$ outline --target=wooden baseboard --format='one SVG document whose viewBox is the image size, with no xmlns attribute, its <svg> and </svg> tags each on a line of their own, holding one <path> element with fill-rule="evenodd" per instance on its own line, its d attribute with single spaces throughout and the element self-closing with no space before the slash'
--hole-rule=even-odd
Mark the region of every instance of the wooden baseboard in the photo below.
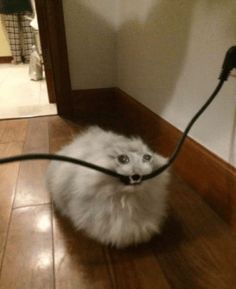
<svg viewBox="0 0 236 289">
<path fill-rule="evenodd" d="M 77 118 L 81 118 L 90 120 L 95 119 L 103 115 L 110 114 L 111 112 L 111 106 L 113 109 L 113 104 L 114 88 L 102 88 L 100 89 L 87 89 L 73 90 L 72 93 L 74 109 L 74 113 Z"/>
<path fill-rule="evenodd" d="M 164 156 L 168 157 L 175 147 L 182 133 L 172 125 L 154 113 L 121 90 L 117 88 L 105 88 L 107 89 L 77 90 L 72 93 L 73 97 L 75 114 L 77 119 L 83 120 L 91 124 L 96 124 L 111 128 L 128 135 L 139 135 L 154 149 Z M 205 148 L 201 145 L 188 137 L 178 158 L 173 166 L 173 170 L 202 196 L 206 201 L 222 218 L 236 227 L 236 169 L 231 166 Z"/>
<path fill-rule="evenodd" d="M 188 137 L 180 154 L 173 167 L 177 174 L 198 192 L 215 211 L 228 222 L 236 227 L 236 169 L 212 153 L 201 145 Z M 128 129 L 134 133 L 142 136 L 149 145 L 162 154 L 166 156 L 170 155 L 182 133 L 172 125 L 152 112 L 147 108 L 128 95 L 120 89 L 115 89 L 116 94 L 117 108 L 120 114 L 120 117 L 126 126 L 126 130 Z"/>
<path fill-rule="evenodd" d="M 11 63 L 12 59 L 13 59 L 12 56 L 1 56 L 0 59 L 0 64 L 7 63 Z"/>
<path fill-rule="evenodd" d="M 115 92 L 115 88 L 102 88 L 100 89 L 91 89 L 73 90 L 72 92 L 74 111 L 74 118 L 84 122 L 91 125 L 96 124 L 106 128 L 112 128 L 118 130 L 120 130 L 119 126 L 118 115 L 115 98 L 116 96 Z"/>
</svg>

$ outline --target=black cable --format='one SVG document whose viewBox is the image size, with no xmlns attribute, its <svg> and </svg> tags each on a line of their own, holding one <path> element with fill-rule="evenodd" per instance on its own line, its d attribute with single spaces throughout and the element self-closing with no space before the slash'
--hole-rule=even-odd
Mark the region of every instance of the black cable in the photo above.
<svg viewBox="0 0 236 289">
<path fill-rule="evenodd" d="M 232 46 L 227 50 L 223 63 L 220 75 L 218 84 L 212 94 L 190 121 L 187 126 L 183 133 L 183 134 L 176 146 L 175 150 L 174 151 L 168 160 L 167 163 L 162 166 L 150 174 L 143 176 L 142 180 L 146 180 L 154 177 L 159 175 L 160 174 L 169 167 L 170 167 L 175 160 L 179 154 L 181 149 L 188 134 L 190 130 L 194 124 L 204 111 L 205 111 L 215 98 L 221 89 L 225 81 L 227 81 L 227 80 L 232 69 L 236 68 L 236 46 Z"/>
<path fill-rule="evenodd" d="M 0 164 L 4 164 L 18 161 L 37 160 L 41 159 L 50 160 L 63 161 L 86 167 L 92 169 L 96 170 L 107 175 L 119 178 L 123 183 L 127 184 L 133 184 L 129 176 L 122 175 L 108 169 L 82 160 L 69 157 L 61 155 L 51 154 L 27 154 L 25 155 L 21 155 L 9 157 L 4 158 L 0 159 Z M 211 103 L 214 99 L 220 90 L 224 82 L 224 79 L 220 80 L 217 86 L 212 94 L 209 98 L 197 113 L 196 113 L 187 126 L 182 136 L 177 144 L 175 149 L 171 156 L 168 160 L 167 163 L 151 173 L 147 175 L 142 176 L 142 180 L 147 180 L 151 178 L 156 177 L 169 167 L 170 167 L 177 157 L 179 153 L 190 130 L 196 121 Z"/>
<path fill-rule="evenodd" d="M 41 159 L 48 160 L 52 160 L 69 162 L 70 163 L 83 166 L 88 168 L 93 169 L 105 174 L 115 177 L 121 178 L 124 176 L 108 169 L 82 160 L 69 157 L 61 155 L 51 154 L 36 153 L 34 154 L 29 154 L 13 156 L 0 159 L 0 165 L 3 164 L 19 161 L 38 160 L 43 160 Z"/>
<path fill-rule="evenodd" d="M 141 176 L 142 180 L 147 180 L 151 178 L 156 177 L 169 167 L 171 166 L 178 156 L 186 138 L 190 130 L 196 121 L 212 102 L 213 101 L 227 79 L 231 70 L 236 67 L 236 46 L 232 46 L 227 52 L 223 63 L 222 70 L 219 78 L 220 80 L 217 86 L 211 95 L 208 99 L 200 109 L 194 116 L 190 121 L 184 131 L 182 136 L 178 142 L 174 151 L 166 163 L 162 166 L 153 172 L 147 175 Z M 127 185 L 133 184 L 131 176 L 122 175 L 108 169 L 82 160 L 60 155 L 46 154 L 28 154 L 26 155 L 21 155 L 9 157 L 4 158 L 0 159 L 0 165 L 3 164 L 19 161 L 36 160 L 43 159 L 69 162 L 74 164 L 83 166 L 88 168 L 93 169 L 105 174 L 118 178 Z"/>
<path fill-rule="evenodd" d="M 149 174 L 142 177 L 144 178 L 141 179 L 146 180 L 152 178 L 159 175 L 160 174 L 169 167 L 171 166 L 174 161 L 175 161 L 181 150 L 185 140 L 190 130 L 194 124 L 204 111 L 205 111 L 215 98 L 219 92 L 223 85 L 225 80 L 221 78 L 219 82 L 212 94 L 205 103 L 190 121 L 184 131 L 182 136 L 178 142 L 176 146 L 174 151 L 168 160 L 167 163 L 162 166 L 156 170 Z"/>
</svg>

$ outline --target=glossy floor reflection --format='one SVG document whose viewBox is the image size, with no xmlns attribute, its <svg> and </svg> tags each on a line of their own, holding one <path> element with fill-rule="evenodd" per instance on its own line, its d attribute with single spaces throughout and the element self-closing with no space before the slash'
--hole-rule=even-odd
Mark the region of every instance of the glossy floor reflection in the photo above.
<svg viewBox="0 0 236 289">
<path fill-rule="evenodd" d="M 236 237 L 229 227 L 181 180 L 174 175 L 170 187 L 170 202 L 169 215 L 162 234 L 152 239 L 149 243 L 130 248 L 119 250 L 101 245 L 80 233 L 74 231 L 69 221 L 61 217 L 53 208 L 49 194 L 45 187 L 44 178 L 47 162 L 41 161 L 37 162 L 17 163 L 0 166 L 0 273 L 0 289 L 30 289 L 39 288 L 50 289 L 54 288 L 61 289 L 188 289 L 234 289 L 236 282 Z M 67 121 L 56 116 L 6 121 L 0 121 L 0 156 L 5 156 L 23 153 L 36 152 L 54 152 L 67 143 L 79 132 L 83 129 L 84 125 Z"/>
</svg>

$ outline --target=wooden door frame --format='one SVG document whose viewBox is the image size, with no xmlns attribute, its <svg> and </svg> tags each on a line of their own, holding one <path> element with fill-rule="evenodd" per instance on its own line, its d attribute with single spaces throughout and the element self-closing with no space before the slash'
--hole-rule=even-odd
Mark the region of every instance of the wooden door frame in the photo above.
<svg viewBox="0 0 236 289">
<path fill-rule="evenodd" d="M 73 105 L 72 92 L 69 69 L 67 48 L 64 19 L 62 0 L 35 0 L 36 8 L 37 12 L 43 59 L 44 59 L 45 71 L 50 100 L 52 102 L 56 102 L 59 115 L 70 118 L 73 117 Z"/>
</svg>

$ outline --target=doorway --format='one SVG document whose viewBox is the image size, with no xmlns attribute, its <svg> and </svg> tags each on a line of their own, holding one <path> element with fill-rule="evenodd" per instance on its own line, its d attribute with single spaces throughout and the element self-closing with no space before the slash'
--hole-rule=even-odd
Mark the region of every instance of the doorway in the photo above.
<svg viewBox="0 0 236 289">
<path fill-rule="evenodd" d="M 39 28 L 42 48 L 42 52 L 45 64 L 45 71 L 48 82 L 48 90 L 53 99 L 56 103 L 57 109 L 59 115 L 67 118 L 72 118 L 74 113 L 73 108 L 72 90 L 71 85 L 69 69 L 67 49 L 66 40 L 64 20 L 63 5 L 62 0 L 56 0 L 52 1 L 44 0 L 35 0 L 38 17 Z"/>
<path fill-rule="evenodd" d="M 45 80 L 37 81 L 28 80 L 30 77 L 28 67 L 25 65 L 17 65 L 18 71 L 23 70 L 29 86 L 34 85 L 38 87 L 38 91 L 35 93 L 44 93 L 41 97 L 41 104 L 45 100 L 45 93 L 47 94 L 48 107 L 54 107 L 54 111 L 49 111 L 46 115 L 55 114 L 58 112 L 58 114 L 66 117 L 71 117 L 73 114 L 72 107 L 71 90 L 66 43 L 63 14 L 62 0 L 53 1 L 35 0 L 33 5 L 35 10 L 37 11 L 37 18 L 41 51 L 43 61 L 44 75 Z M 18 117 L 23 117 L 44 115 L 46 113 L 40 114 L 40 106 L 34 106 L 34 114 L 30 115 L 24 109 L 22 114 Z M 13 74 L 9 74 L 9 82 L 8 87 L 12 88 L 14 81 Z M 12 100 L 12 93 L 5 94 L 5 98 Z M 25 88 L 25 95 L 29 94 L 29 89 Z M 6 64 L 0 64 L 0 66 L 3 65 L 12 67 L 10 63 Z M 2 100 L 0 106 L 0 115 L 1 113 L 1 106 Z M 2 96 L 1 89 L 1 85 L 0 88 L 0 93 Z M 11 118 L 6 114 L 6 118 Z M 23 103 L 23 97 L 20 102 Z M 29 103 L 33 101 L 31 98 Z M 8 62 L 10 60 L 8 55 Z"/>
</svg>

